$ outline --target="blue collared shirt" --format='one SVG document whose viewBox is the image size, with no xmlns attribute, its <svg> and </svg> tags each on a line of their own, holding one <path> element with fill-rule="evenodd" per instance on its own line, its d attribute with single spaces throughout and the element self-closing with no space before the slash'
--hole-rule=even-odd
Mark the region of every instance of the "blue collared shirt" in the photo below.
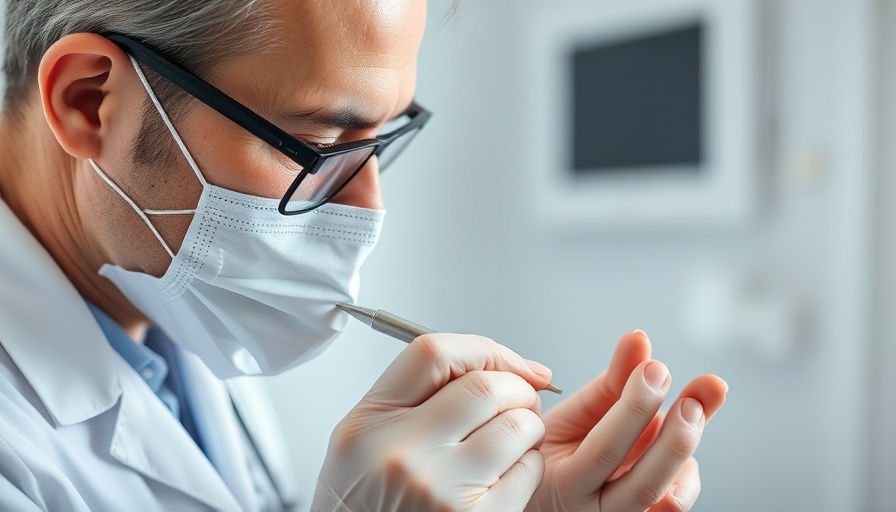
<svg viewBox="0 0 896 512">
<path fill-rule="evenodd" d="M 94 305 L 88 302 L 88 306 L 113 349 L 134 369 L 181 423 L 188 433 L 229 485 L 226 475 L 240 474 L 230 469 L 232 464 L 246 464 L 255 468 L 250 470 L 254 485 L 249 492 L 255 492 L 260 503 L 268 504 L 263 509 L 279 508 L 276 504 L 282 501 L 275 484 L 270 479 L 263 461 L 259 459 L 235 459 L 220 450 L 228 450 L 226 446 L 218 446 L 216 451 L 214 441 L 207 447 L 204 440 L 214 428 L 214 419 L 197 413 L 198 409 L 189 405 L 196 402 L 195 389 L 189 389 L 190 379 L 182 358 L 181 350 L 159 328 L 149 327 L 143 344 L 135 343 L 116 322 Z M 252 446 L 247 437 L 246 446 Z"/>
<path fill-rule="evenodd" d="M 175 392 L 166 383 L 169 372 L 169 366 L 165 359 L 145 345 L 136 343 L 127 335 L 121 327 L 104 312 L 91 303 L 87 302 L 88 307 L 95 318 L 113 349 L 127 362 L 153 391 L 172 413 L 176 418 L 181 419 L 180 402 Z"/>
</svg>

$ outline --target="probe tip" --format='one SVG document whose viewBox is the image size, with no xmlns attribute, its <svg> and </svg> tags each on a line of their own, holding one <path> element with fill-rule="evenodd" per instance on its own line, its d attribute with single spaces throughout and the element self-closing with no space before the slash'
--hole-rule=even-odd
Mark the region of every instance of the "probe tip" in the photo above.
<svg viewBox="0 0 896 512">
<path fill-rule="evenodd" d="M 552 384 L 548 384 L 545 388 L 545 390 L 550 391 L 557 394 L 562 394 L 563 390 L 562 389 L 557 387 Z"/>
</svg>

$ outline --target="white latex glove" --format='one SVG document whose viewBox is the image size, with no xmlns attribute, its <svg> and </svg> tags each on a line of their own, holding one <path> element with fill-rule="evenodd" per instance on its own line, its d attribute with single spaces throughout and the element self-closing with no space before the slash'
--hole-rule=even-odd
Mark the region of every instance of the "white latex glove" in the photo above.
<svg viewBox="0 0 896 512">
<path fill-rule="evenodd" d="M 540 414 L 540 401 L 536 392 L 549 384 L 550 372 L 538 363 L 527 361 L 501 345 L 479 336 L 438 334 L 421 336 L 397 357 L 368 393 L 334 430 L 311 508 L 312 512 L 411 511 L 461 510 L 510 512 L 522 510 L 542 480 L 544 469 L 543 457 L 536 449 L 545 434 Z"/>
</svg>

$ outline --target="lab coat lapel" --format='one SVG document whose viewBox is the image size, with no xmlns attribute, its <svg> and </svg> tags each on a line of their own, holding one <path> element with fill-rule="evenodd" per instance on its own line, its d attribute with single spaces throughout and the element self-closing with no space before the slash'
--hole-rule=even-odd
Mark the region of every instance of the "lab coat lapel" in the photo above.
<svg viewBox="0 0 896 512">
<path fill-rule="evenodd" d="M 241 429 L 234 415 L 232 404 L 224 383 L 214 375 L 196 355 L 181 350 L 179 360 L 186 387 L 187 400 L 197 419 L 196 426 L 207 454 L 219 469 L 222 478 L 239 502 L 248 510 L 260 508 L 247 460 L 246 445 L 241 434 Z"/>
<path fill-rule="evenodd" d="M 117 358 L 78 292 L 45 250 L 0 199 L 0 232 L 3 236 L 3 248 L 0 253 L 0 341 L 11 358 L 40 398 L 57 426 L 67 426 L 85 421 L 114 407 L 120 395 L 118 377 L 114 369 Z"/>
<path fill-rule="evenodd" d="M 209 461 L 174 417 L 157 398 L 151 395 L 152 391 L 134 378 L 123 374 L 121 386 L 122 391 L 115 428 L 110 447 L 110 454 L 122 463 L 163 484 L 178 490 L 217 510 L 228 511 L 241 511 L 240 507 L 233 495 Z"/>
<path fill-rule="evenodd" d="M 110 450 L 113 457 L 150 478 L 179 491 L 218 510 L 239 511 L 240 507 L 214 468 L 175 418 L 133 370 L 113 350 L 81 297 L 52 259 L 3 202 L 0 200 L 0 231 L 11 250 L 0 251 L 0 277 L 4 281 L 0 288 L 0 340 L 5 350 L 40 398 L 57 426 L 69 426 L 92 419 L 104 412 L 117 408 L 117 415 Z"/>
<path fill-rule="evenodd" d="M 282 447 L 287 445 L 282 433 L 270 419 L 275 417 L 275 411 L 260 377 L 240 377 L 226 381 L 227 388 L 233 400 L 233 404 L 262 463 L 265 467 L 280 498 L 283 503 L 295 503 L 298 499 L 298 490 L 293 479 L 294 472 L 290 461 Z M 269 421 L 260 421 L 265 418 Z"/>
</svg>

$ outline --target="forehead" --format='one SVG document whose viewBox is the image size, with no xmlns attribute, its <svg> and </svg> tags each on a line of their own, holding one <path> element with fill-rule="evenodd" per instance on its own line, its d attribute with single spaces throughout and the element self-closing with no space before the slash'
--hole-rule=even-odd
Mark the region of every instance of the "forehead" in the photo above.
<svg viewBox="0 0 896 512">
<path fill-rule="evenodd" d="M 290 42 L 311 46 L 323 50 L 357 52 L 359 56 L 398 57 L 403 53 L 408 43 L 418 39 L 422 32 L 422 23 L 425 18 L 425 0 L 273 0 L 273 9 L 276 17 L 283 22 Z"/>
<path fill-rule="evenodd" d="M 388 118 L 410 102 L 416 82 L 416 59 L 425 24 L 426 12 L 425 0 L 271 0 L 274 21 L 273 34 L 276 39 L 266 51 L 247 55 L 224 65 L 215 74 L 224 82 L 230 82 L 230 88 L 270 115 L 288 106 L 298 109 L 343 108 L 366 110 L 365 117 Z"/>
</svg>

